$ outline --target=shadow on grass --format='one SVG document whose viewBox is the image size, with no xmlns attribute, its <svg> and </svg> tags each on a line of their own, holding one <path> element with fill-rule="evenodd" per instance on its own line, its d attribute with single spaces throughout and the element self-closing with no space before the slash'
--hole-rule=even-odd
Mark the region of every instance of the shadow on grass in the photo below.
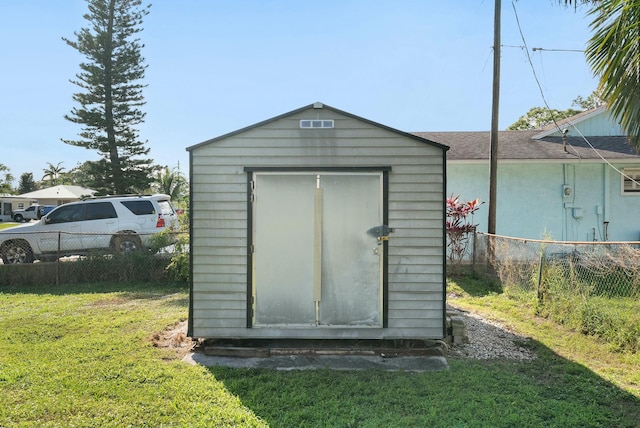
<svg viewBox="0 0 640 428">
<path fill-rule="evenodd" d="M 469 295 L 473 297 L 480 297 L 492 294 L 502 294 L 504 290 L 500 281 L 487 275 L 470 272 L 466 272 L 464 273 L 455 274 L 449 273 L 448 279 Z"/>
<path fill-rule="evenodd" d="M 326 369 L 301 371 L 277 371 L 266 369 L 241 369 L 214 367 L 208 370 L 250 409 L 273 427 L 296 426 L 314 427 L 335 426 L 381 426 L 390 427 L 421 426 L 454 426 L 463 427 L 482 426 L 501 427 L 524 426 L 567 427 L 637 427 L 640 420 L 640 399 L 604 380 L 583 366 L 562 358 L 541 344 L 534 342 L 540 358 L 528 362 L 496 360 L 489 361 L 450 359 L 450 371 L 419 373 L 372 371 L 331 371 Z"/>
</svg>

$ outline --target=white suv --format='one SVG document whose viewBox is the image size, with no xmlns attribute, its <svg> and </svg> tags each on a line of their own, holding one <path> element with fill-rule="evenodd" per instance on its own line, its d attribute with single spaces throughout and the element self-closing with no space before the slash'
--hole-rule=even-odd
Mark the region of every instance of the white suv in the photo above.
<svg viewBox="0 0 640 428">
<path fill-rule="evenodd" d="M 57 207 L 35 224 L 26 224 L 3 230 L 0 234 L 0 255 L 4 264 L 30 263 L 37 259 L 43 259 L 74 255 L 84 255 L 96 250 L 106 250 L 116 253 L 140 250 L 146 247 L 152 235 L 166 229 L 178 230 L 178 218 L 168 195 L 141 195 L 91 198 L 80 202 L 69 203 Z"/>
</svg>

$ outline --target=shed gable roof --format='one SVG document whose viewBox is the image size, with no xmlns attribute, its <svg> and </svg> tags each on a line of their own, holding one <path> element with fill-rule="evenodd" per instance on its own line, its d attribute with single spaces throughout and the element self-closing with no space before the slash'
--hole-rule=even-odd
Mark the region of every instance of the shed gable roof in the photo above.
<svg viewBox="0 0 640 428">
<path fill-rule="evenodd" d="M 190 152 L 200 147 L 255 129 L 279 120 L 298 114 L 307 110 L 320 109 L 325 109 L 363 122 L 368 124 L 394 133 L 446 151 L 450 148 L 443 144 L 431 140 L 415 133 L 407 133 L 344 111 L 319 102 L 311 104 L 251 125 L 229 133 L 207 140 L 203 142 L 186 148 L 186 150 Z"/>
</svg>

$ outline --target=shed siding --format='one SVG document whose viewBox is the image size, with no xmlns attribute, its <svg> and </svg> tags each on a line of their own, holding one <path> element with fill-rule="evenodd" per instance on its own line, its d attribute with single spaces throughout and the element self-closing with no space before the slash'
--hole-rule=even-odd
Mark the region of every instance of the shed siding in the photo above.
<svg viewBox="0 0 640 428">
<path fill-rule="evenodd" d="M 295 334 L 307 338 L 441 338 L 443 334 L 443 250 L 443 149 L 332 111 L 323 109 L 309 109 L 267 124 L 192 149 L 191 154 L 193 280 L 192 333 L 194 337 L 292 337 L 292 330 L 268 328 L 246 328 L 247 282 L 247 176 L 244 167 L 359 167 L 392 166 L 389 176 L 389 225 L 395 229 L 388 242 L 388 328 L 343 329 L 327 328 L 295 328 Z M 324 119 L 335 120 L 335 129 L 299 129 L 299 119 Z"/>
</svg>

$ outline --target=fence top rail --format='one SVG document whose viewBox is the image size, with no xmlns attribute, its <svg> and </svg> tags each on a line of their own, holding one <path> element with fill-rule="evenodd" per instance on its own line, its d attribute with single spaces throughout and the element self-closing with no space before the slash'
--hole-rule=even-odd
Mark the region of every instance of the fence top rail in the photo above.
<svg viewBox="0 0 640 428">
<path fill-rule="evenodd" d="M 517 241 L 525 243 L 529 242 L 538 243 L 554 244 L 577 245 L 640 245 L 640 241 L 559 241 L 540 239 L 534 239 L 513 237 L 487 233 L 481 232 L 477 232 L 477 234 L 485 236 Z"/>
</svg>

